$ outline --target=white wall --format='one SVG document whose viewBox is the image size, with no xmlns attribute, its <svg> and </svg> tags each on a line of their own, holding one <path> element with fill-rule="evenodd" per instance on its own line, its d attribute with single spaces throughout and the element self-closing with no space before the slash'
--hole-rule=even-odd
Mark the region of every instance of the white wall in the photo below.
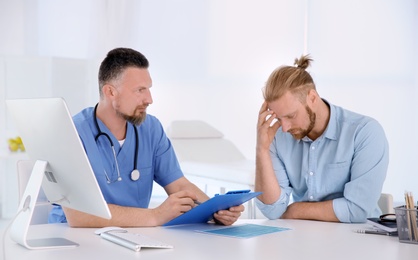
<svg viewBox="0 0 418 260">
<path fill-rule="evenodd" d="M 404 191 L 409 190 L 418 194 L 418 176 L 414 161 L 416 156 L 418 121 L 416 100 L 418 83 L 417 48 L 418 3 L 413 0 L 354 0 L 350 1 L 330 0 L 227 0 L 208 0 L 204 1 L 182 0 L 93 0 L 89 1 L 19 0 L 14 1 L 0 0 L 0 55 L 24 57 L 31 56 L 83 59 L 89 62 L 86 66 L 87 78 L 85 86 L 76 88 L 76 93 L 63 91 L 62 96 L 82 95 L 88 98 L 79 102 L 77 106 L 93 105 L 97 100 L 96 72 L 99 62 L 110 48 L 121 46 L 131 47 L 141 51 L 150 59 L 153 84 L 154 103 L 148 111 L 159 117 L 166 127 L 174 119 L 203 119 L 219 129 L 242 150 L 249 159 L 254 159 L 256 117 L 262 100 L 261 89 L 271 71 L 279 65 L 292 63 L 294 59 L 305 51 L 309 52 L 315 60 L 310 70 L 316 82 L 319 94 L 331 102 L 357 112 L 372 116 L 379 120 L 385 128 L 390 144 L 390 167 L 383 191 L 392 193 L 397 201 L 402 201 Z M 56 75 L 62 75 L 67 80 L 80 74 L 62 71 Z M 60 78 L 54 77 L 54 84 L 60 84 Z M 79 109 L 73 105 L 69 108 L 74 112 Z"/>
</svg>

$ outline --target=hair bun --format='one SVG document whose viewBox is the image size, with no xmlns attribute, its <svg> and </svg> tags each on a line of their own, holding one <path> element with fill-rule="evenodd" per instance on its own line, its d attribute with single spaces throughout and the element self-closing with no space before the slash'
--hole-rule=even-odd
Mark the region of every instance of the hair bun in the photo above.
<svg viewBox="0 0 418 260">
<path fill-rule="evenodd" d="M 311 62 L 314 60 L 308 54 L 306 55 L 302 55 L 298 60 L 296 57 L 294 64 L 297 68 L 305 69 L 309 67 Z"/>
</svg>

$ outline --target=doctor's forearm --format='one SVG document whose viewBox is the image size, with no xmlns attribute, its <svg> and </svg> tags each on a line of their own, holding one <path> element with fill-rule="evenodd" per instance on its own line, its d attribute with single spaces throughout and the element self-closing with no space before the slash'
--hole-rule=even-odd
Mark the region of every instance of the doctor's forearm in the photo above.
<svg viewBox="0 0 418 260">
<path fill-rule="evenodd" d="M 112 204 L 108 204 L 112 217 L 111 219 L 106 219 L 67 208 L 64 208 L 64 211 L 67 218 L 68 224 L 72 227 L 89 227 L 93 228 L 110 226 L 127 227 L 152 226 L 158 226 L 160 221 L 156 218 L 158 214 L 155 214 L 154 210 L 148 209 L 144 209 L 129 207 L 125 207 Z"/>
</svg>

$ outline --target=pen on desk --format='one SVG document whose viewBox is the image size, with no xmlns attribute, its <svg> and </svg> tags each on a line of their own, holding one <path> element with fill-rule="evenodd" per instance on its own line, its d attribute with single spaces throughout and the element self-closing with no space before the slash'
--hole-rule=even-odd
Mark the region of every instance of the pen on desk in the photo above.
<svg viewBox="0 0 418 260">
<path fill-rule="evenodd" d="M 392 236 L 397 236 L 397 232 L 390 232 L 375 230 L 356 230 L 356 233 L 369 234 L 381 235 Z"/>
</svg>

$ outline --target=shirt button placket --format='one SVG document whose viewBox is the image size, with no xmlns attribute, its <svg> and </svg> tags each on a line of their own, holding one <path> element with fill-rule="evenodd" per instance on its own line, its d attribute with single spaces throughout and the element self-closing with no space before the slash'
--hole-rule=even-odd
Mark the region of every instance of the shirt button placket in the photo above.
<svg viewBox="0 0 418 260">
<path fill-rule="evenodd" d="M 315 149 L 315 145 L 311 145 L 311 151 L 309 157 L 309 170 L 310 168 L 309 177 L 310 181 L 309 182 L 310 187 L 308 189 L 309 196 L 309 200 L 311 201 L 315 198 L 314 197 L 312 193 L 313 192 L 315 188 L 313 187 L 315 186 L 313 178 L 314 176 L 314 172 L 312 171 L 313 167 L 313 161 L 312 159 L 317 157 L 314 154 Z"/>
</svg>

